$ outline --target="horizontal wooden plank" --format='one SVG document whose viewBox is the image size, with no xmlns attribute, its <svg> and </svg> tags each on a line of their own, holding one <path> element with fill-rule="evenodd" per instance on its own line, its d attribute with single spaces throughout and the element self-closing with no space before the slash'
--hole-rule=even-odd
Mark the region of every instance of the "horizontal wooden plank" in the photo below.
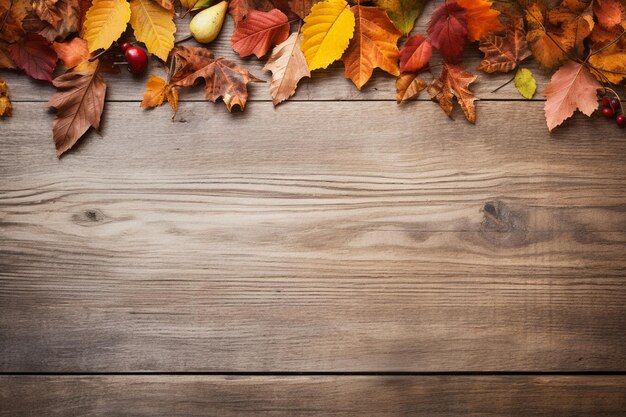
<svg viewBox="0 0 626 417">
<path fill-rule="evenodd" d="M 166 108 L 142 114 L 136 103 L 109 103 L 101 139 L 91 133 L 75 151 L 57 161 L 47 132 L 49 115 L 36 103 L 26 103 L 3 126 L 5 134 L 0 151 L 0 371 L 36 371 L 443 371 L 626 370 L 626 224 L 625 209 L 626 142 L 620 132 L 604 120 L 575 118 L 551 138 L 545 127 L 540 102 L 525 103 L 523 119 L 516 103 L 481 102 L 478 126 L 451 121 L 432 103 L 416 102 L 400 108 L 388 102 L 299 103 L 274 111 L 270 103 L 256 103 L 247 113 L 231 115 L 220 106 L 183 103 L 179 123 L 170 122 Z"/>
<path fill-rule="evenodd" d="M 292 99 L 297 101 L 320 100 L 395 100 L 395 77 L 376 69 L 374 77 L 359 91 L 350 80 L 345 79 L 343 63 L 337 62 L 328 69 L 315 71 L 311 79 L 303 79 L 297 93 Z M 53 92 L 52 87 L 43 83 L 35 82 L 24 75 L 8 71 L 0 71 L 0 77 L 5 78 L 9 84 L 12 98 L 16 101 L 47 101 Z M 219 56 L 225 57 L 245 66 L 256 76 L 269 81 L 271 73 L 262 70 L 266 59 L 259 60 L 254 57 L 242 59 L 231 49 L 230 40 L 234 26 L 229 16 L 226 21 L 223 31 L 217 40 L 207 46 Z M 512 83 L 494 93 L 493 90 L 510 80 L 513 74 L 497 74 L 491 75 L 480 73 L 479 80 L 471 87 L 480 99 L 522 99 Z M 124 70 L 119 76 L 106 76 L 110 80 L 107 98 L 111 100 L 141 100 L 147 76 L 141 77 L 133 77 Z M 482 55 L 475 44 L 468 45 L 463 64 L 468 70 L 475 72 Z M 270 101 L 269 84 L 251 84 L 251 101 Z M 549 79 L 548 73 L 540 69 L 534 61 L 529 60 L 524 64 L 533 71 L 538 81 L 538 92 L 542 91 Z M 435 7 L 440 4 L 431 1 L 417 23 L 416 31 L 423 33 Z M 180 100 L 201 100 L 205 96 L 200 87 L 193 92 L 182 94 Z M 182 19 L 178 24 L 177 38 L 182 39 L 188 35 L 187 19 Z M 152 71 L 160 75 L 164 74 L 164 67 L 155 59 L 152 63 Z M 438 74 L 440 60 L 436 55 L 433 59 L 433 71 Z M 195 41 L 188 41 L 182 44 L 198 46 Z M 423 93 L 421 99 L 428 100 L 427 94 Z M 538 93 L 536 99 L 543 99 Z M 429 80 L 429 74 L 424 76 Z"/>
<path fill-rule="evenodd" d="M 0 416 L 21 417 L 33 416 L 64 417 L 80 416 L 137 417 L 161 415 L 190 417 L 197 416 L 233 417 L 252 416 L 282 417 L 293 416 L 321 416 L 330 415 L 338 417 L 385 416 L 447 417 L 495 415 L 513 417 L 622 417 L 626 411 L 626 378 L 621 376 L 456 376 L 258 377 L 182 376 L 146 376 L 49 377 L 45 376 L 22 376 L 0 377 Z"/>
</svg>

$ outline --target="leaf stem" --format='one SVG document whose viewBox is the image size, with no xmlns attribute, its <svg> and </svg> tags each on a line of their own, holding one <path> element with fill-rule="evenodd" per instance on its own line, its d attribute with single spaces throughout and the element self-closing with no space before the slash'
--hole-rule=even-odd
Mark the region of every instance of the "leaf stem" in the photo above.
<svg viewBox="0 0 626 417">
<path fill-rule="evenodd" d="M 491 93 L 495 93 L 504 87 L 508 85 L 512 82 L 514 81 L 515 77 L 514 75 L 512 78 L 492 91 L 491 92 Z"/>
</svg>

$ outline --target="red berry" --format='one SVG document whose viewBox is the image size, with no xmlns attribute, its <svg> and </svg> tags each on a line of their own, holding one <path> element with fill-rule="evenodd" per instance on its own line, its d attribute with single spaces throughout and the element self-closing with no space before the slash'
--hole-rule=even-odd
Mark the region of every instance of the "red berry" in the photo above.
<svg viewBox="0 0 626 417">
<path fill-rule="evenodd" d="M 617 99 L 612 99 L 610 104 L 613 109 L 616 110 L 620 108 L 620 101 Z"/>
<path fill-rule="evenodd" d="M 135 74 L 139 74 L 143 73 L 146 69 L 148 64 L 148 57 L 146 52 L 141 48 L 135 46 L 129 45 L 125 43 L 121 46 L 124 51 L 124 54 L 128 63 L 128 69 L 131 73 Z"/>
<path fill-rule="evenodd" d="M 608 107 L 604 107 L 602 110 L 602 115 L 607 118 L 611 118 L 614 116 L 614 112 L 612 108 Z"/>
<path fill-rule="evenodd" d="M 626 117 L 623 115 L 618 115 L 616 119 L 616 123 L 621 127 L 626 127 Z"/>
<path fill-rule="evenodd" d="M 607 96 L 605 96 L 602 98 L 602 102 L 603 106 L 608 107 L 610 106 L 611 102 L 610 98 Z M 126 45 L 127 44 L 122 44 L 122 49 L 124 49 L 124 45 Z"/>
<path fill-rule="evenodd" d="M 124 52 L 130 47 L 133 45 L 129 44 L 131 43 L 125 42 L 121 44 L 120 47 Z M 610 103 L 608 104 L 604 104 L 608 106 Z"/>
</svg>

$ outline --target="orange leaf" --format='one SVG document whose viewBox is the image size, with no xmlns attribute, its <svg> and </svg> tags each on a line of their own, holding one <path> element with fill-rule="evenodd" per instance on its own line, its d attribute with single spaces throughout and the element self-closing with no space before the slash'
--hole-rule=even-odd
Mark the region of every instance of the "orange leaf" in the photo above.
<svg viewBox="0 0 626 417">
<path fill-rule="evenodd" d="M 270 48 L 286 40 L 289 35 L 290 28 L 287 16 L 278 9 L 274 9 L 269 12 L 264 12 L 252 10 L 245 19 L 238 23 L 231 39 L 231 44 L 233 48 L 240 56 L 244 57 L 254 54 L 259 58 L 263 56 L 268 52 Z"/>
<path fill-rule="evenodd" d="M 620 24 L 621 22 L 626 20 L 626 6 L 623 1 L 617 0 L 595 0 L 593 4 L 593 10 L 601 26 L 607 29 L 610 29 Z"/>
<path fill-rule="evenodd" d="M 477 69 L 488 73 L 501 72 L 506 73 L 516 68 L 518 63 L 529 57 L 531 54 L 527 46 L 524 29 L 524 23 L 522 17 L 511 17 L 509 23 L 509 27 L 505 36 L 502 36 L 491 33 L 481 39 L 479 49 L 486 55 Z"/>
<path fill-rule="evenodd" d="M 444 64 L 439 79 L 435 79 L 428 88 L 428 92 L 435 101 L 439 103 L 444 112 L 450 116 L 453 109 L 453 97 L 456 97 L 468 121 L 475 124 L 476 114 L 474 101 L 478 100 L 468 86 L 475 81 L 477 77 L 458 66 L 448 64 Z"/>
<path fill-rule="evenodd" d="M 355 28 L 353 37 L 342 59 L 345 65 L 345 75 L 352 80 L 359 90 L 369 80 L 375 68 L 379 68 L 393 75 L 399 75 L 398 60 L 399 54 L 397 42 L 402 35 L 389 18 L 385 10 L 378 7 L 354 6 L 351 9 L 355 17 Z"/>
<path fill-rule="evenodd" d="M 500 12 L 491 8 L 493 2 L 486 0 L 457 0 L 458 4 L 467 11 L 467 20 L 468 38 L 472 41 L 477 41 L 482 37 L 490 32 L 496 32 L 501 31 L 505 28 L 498 19 Z"/>
<path fill-rule="evenodd" d="M 77 72 L 94 72 L 97 66 L 97 62 L 90 62 L 88 61 L 91 55 L 88 50 L 87 42 L 80 38 L 77 37 L 68 42 L 62 43 L 55 42 L 51 45 L 56 52 L 66 69 L 72 69 Z"/>
<path fill-rule="evenodd" d="M 145 108 L 153 108 L 162 105 L 166 99 L 174 111 L 174 113 L 177 113 L 178 107 L 178 90 L 174 87 L 167 84 L 165 80 L 155 75 L 151 75 L 146 84 L 146 88 L 144 94 L 140 107 Z"/>
<path fill-rule="evenodd" d="M 9 95 L 8 87 L 6 83 L 3 79 L 0 79 L 0 117 L 10 117 L 12 114 L 12 105 L 10 100 Z"/>
</svg>

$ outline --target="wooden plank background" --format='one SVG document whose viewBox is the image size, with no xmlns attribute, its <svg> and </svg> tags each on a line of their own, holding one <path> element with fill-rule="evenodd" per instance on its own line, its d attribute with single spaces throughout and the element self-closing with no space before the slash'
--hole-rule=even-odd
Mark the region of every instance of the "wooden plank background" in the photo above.
<svg viewBox="0 0 626 417">
<path fill-rule="evenodd" d="M 575 117 L 551 136 L 546 129 L 541 98 L 521 101 L 511 85 L 492 93 L 508 76 L 481 76 L 475 88 L 479 96 L 477 126 L 468 125 L 458 111 L 453 122 L 427 98 L 397 106 L 393 78 L 380 73 L 360 92 L 344 78 L 341 64 L 305 80 L 294 99 L 274 109 L 265 84 L 254 85 L 246 112 L 229 114 L 222 104 L 205 103 L 200 92 L 185 95 L 175 122 L 168 107 L 145 112 L 138 107 L 145 79 L 122 74 L 110 78 L 101 137 L 92 131 L 73 151 L 57 161 L 51 136 L 52 115 L 43 106 L 53 89 L 5 71 L 15 105 L 14 117 L 0 123 L 0 416 L 256 415 L 417 416 L 626 416 L 626 142 L 624 132 L 603 119 Z M 237 59 L 229 48 L 230 25 L 212 49 L 266 77 L 257 61 Z M 474 69 L 480 54 L 471 48 L 465 61 Z M 531 64 L 542 87 L 549 79 Z"/>
</svg>

